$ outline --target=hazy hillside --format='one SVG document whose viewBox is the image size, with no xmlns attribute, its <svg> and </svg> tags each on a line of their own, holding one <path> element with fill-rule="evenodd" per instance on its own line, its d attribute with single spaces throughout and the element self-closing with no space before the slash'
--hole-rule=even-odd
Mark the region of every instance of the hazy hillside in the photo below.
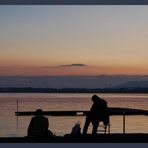
<svg viewBox="0 0 148 148">
<path fill-rule="evenodd" d="M 12 77 L 8 77 L 0 76 L 0 87 L 25 87 L 44 88 L 86 88 L 110 88 L 118 86 L 118 87 L 125 86 L 145 86 L 143 87 L 147 86 L 148 82 L 148 76 L 137 76 L 119 75 L 111 75 L 113 76 L 107 75 L 101 75 L 99 76 L 60 76 L 53 77 L 49 76 L 42 76 L 36 77 L 38 76 L 30 77 L 17 77 L 19 76 Z M 142 82 L 137 82 L 137 81 L 141 81 Z"/>
<path fill-rule="evenodd" d="M 130 81 L 126 83 L 121 85 L 116 86 L 116 88 L 137 88 L 135 87 L 144 88 L 148 88 L 148 81 Z"/>
</svg>

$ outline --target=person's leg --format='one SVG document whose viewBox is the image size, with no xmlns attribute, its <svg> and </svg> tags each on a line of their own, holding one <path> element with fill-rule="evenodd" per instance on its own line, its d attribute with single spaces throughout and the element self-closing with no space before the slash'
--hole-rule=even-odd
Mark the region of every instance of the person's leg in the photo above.
<svg viewBox="0 0 148 148">
<path fill-rule="evenodd" d="M 83 134 L 86 134 L 90 123 L 91 121 L 87 118 L 86 118 L 83 130 Z"/>
<path fill-rule="evenodd" d="M 95 122 L 94 124 L 93 122 L 93 126 L 92 133 L 93 135 L 97 134 L 97 127 L 98 129 L 99 122 Z"/>
</svg>

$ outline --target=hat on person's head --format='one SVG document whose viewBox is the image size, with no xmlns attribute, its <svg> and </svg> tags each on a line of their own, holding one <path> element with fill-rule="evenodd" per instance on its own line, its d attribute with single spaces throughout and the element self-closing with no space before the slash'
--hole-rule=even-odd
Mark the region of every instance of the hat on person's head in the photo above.
<svg viewBox="0 0 148 148">
<path fill-rule="evenodd" d="M 35 113 L 37 114 L 35 115 L 43 114 L 43 110 L 41 109 L 37 109 Z"/>
</svg>

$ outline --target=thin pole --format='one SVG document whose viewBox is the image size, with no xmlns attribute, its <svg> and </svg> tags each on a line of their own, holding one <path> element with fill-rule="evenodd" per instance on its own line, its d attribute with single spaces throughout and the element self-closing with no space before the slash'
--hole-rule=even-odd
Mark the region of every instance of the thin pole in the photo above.
<svg viewBox="0 0 148 148">
<path fill-rule="evenodd" d="M 17 113 L 18 111 L 18 99 L 17 101 Z"/>
<path fill-rule="evenodd" d="M 125 113 L 123 113 L 123 134 L 125 134 Z"/>
<path fill-rule="evenodd" d="M 17 126 L 17 130 L 18 128 L 18 114 L 17 117 L 17 124 L 16 122 Z M 18 107 L 18 99 L 17 102 L 17 113 L 19 108 Z"/>
</svg>

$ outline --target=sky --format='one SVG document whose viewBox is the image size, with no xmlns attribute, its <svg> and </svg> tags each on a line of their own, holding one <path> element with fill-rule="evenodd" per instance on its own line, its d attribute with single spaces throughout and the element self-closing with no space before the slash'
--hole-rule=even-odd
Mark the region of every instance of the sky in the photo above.
<svg viewBox="0 0 148 148">
<path fill-rule="evenodd" d="M 116 6 L 103 6 L 99 5 L 93 6 L 54 6 L 50 5 L 42 6 L 1 6 L 0 7 L 0 75 L 7 76 L 19 75 L 22 76 L 30 76 L 47 75 L 51 76 L 68 75 L 94 75 L 107 74 L 111 75 L 118 74 L 125 74 L 132 75 L 130 74 L 147 75 L 148 73 L 148 28 L 147 30 L 148 23 L 148 6 L 122 6 L 124 5 Z"/>
</svg>

